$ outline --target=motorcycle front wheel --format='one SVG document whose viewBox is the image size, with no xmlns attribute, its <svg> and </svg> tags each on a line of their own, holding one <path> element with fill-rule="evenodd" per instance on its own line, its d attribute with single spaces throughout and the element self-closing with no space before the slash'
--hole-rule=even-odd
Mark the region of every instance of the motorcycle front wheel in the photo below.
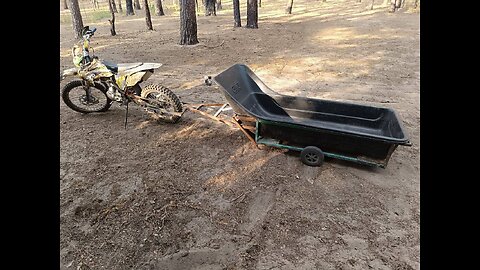
<svg viewBox="0 0 480 270">
<path fill-rule="evenodd" d="M 107 97 L 106 93 L 107 89 L 102 84 L 95 82 L 94 86 L 85 87 L 83 81 L 79 80 L 75 80 L 68 83 L 63 87 L 62 92 L 62 98 L 66 105 L 73 110 L 82 113 L 104 112 L 108 110 L 112 104 L 112 100 Z"/>
</svg>

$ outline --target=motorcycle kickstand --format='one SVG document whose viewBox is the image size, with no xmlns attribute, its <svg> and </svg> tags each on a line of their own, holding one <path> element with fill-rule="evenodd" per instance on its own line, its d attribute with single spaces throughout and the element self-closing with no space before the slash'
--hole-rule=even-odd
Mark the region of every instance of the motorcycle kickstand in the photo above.
<svg viewBox="0 0 480 270">
<path fill-rule="evenodd" d="M 129 104 L 128 106 L 129 102 L 127 102 L 126 105 L 125 121 L 124 126 L 125 130 L 127 127 L 128 112 L 128 110 Z"/>
</svg>

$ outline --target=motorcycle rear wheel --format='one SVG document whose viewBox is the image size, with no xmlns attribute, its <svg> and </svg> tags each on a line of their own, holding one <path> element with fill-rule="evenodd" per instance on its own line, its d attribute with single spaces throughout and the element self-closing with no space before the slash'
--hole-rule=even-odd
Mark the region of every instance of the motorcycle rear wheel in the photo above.
<svg viewBox="0 0 480 270">
<path fill-rule="evenodd" d="M 166 87 L 160 85 L 154 84 L 150 84 L 143 88 L 141 94 L 142 98 L 152 99 L 156 102 L 149 102 L 150 104 L 158 107 L 160 110 L 152 112 L 162 121 L 170 123 L 176 123 L 180 118 L 180 116 L 176 116 L 166 115 L 162 114 L 161 110 L 164 110 L 168 112 L 174 112 L 179 113 L 183 110 L 181 101 L 179 99 L 171 90 Z"/>
<path fill-rule="evenodd" d="M 105 92 L 107 91 L 104 85 L 99 83 L 95 82 L 94 86 L 89 87 L 90 92 L 90 96 L 87 96 L 83 81 L 79 80 L 75 80 L 68 83 L 63 87 L 62 92 L 62 98 L 65 104 L 70 108 L 75 111 L 82 113 L 104 112 L 108 110 L 112 104 L 112 100 L 108 98 Z"/>
</svg>

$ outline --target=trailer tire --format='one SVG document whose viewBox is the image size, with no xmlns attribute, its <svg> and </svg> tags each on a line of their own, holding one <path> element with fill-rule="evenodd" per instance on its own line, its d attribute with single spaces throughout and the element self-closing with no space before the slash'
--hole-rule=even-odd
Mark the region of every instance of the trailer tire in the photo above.
<svg viewBox="0 0 480 270">
<path fill-rule="evenodd" d="M 302 150 L 300 155 L 301 161 L 305 164 L 309 166 L 319 166 L 323 164 L 324 158 L 324 154 L 318 147 L 312 146 L 308 146 Z"/>
</svg>

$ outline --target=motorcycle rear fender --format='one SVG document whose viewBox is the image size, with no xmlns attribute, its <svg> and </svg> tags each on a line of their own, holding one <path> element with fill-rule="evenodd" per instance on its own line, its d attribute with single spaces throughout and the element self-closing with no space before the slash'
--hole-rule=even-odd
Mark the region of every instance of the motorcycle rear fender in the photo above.
<svg viewBox="0 0 480 270">
<path fill-rule="evenodd" d="M 136 84 L 147 80 L 153 73 L 153 69 L 151 70 L 149 70 L 135 73 L 127 76 L 125 85 L 126 87 L 130 87 L 136 85 Z"/>
</svg>

